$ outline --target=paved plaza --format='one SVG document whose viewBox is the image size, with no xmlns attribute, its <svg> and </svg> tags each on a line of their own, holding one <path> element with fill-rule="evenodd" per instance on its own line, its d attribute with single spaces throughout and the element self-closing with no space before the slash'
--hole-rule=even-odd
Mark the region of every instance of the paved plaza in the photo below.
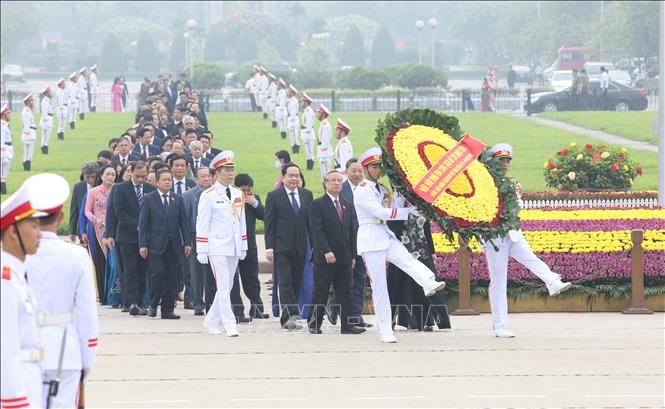
<svg viewBox="0 0 665 409">
<path fill-rule="evenodd" d="M 526 313 L 509 315 L 510 327 L 518 336 L 512 340 L 492 337 L 490 315 L 451 317 L 453 330 L 424 333 L 397 330 L 398 344 L 381 344 L 375 327 L 360 335 L 340 335 L 339 328 L 325 322 L 322 335 L 310 335 L 305 331 L 287 332 L 280 329 L 278 319 L 259 320 L 239 325 L 240 337 L 211 336 L 202 326 L 203 319 L 178 305 L 176 312 L 184 317 L 177 321 L 143 317 L 132 317 L 107 307 L 100 307 L 101 333 L 97 364 L 86 391 L 86 407 L 91 408 L 116 408 L 279 407 L 439 407 L 664 407 L 664 313 L 631 316 L 618 313 Z M 270 300 L 264 287 L 264 301 Z M 262 273 L 261 278 L 264 282 L 269 276 Z"/>
</svg>

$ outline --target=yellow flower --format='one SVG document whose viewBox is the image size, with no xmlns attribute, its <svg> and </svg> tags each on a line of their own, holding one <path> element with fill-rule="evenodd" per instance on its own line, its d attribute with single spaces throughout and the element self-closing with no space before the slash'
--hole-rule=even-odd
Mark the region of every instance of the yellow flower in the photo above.
<svg viewBox="0 0 665 409">
<path fill-rule="evenodd" d="M 627 148 L 623 147 L 619 150 L 622 152 L 627 152 L 628 150 Z"/>
<path fill-rule="evenodd" d="M 610 155 L 610 153 L 606 151 L 602 153 L 601 156 L 602 159 L 608 158 Z"/>
<path fill-rule="evenodd" d="M 577 146 L 575 142 L 571 142 L 569 146 L 572 148 L 576 147 Z"/>
<path fill-rule="evenodd" d="M 576 157 L 576 160 L 582 160 L 584 156 L 582 156 L 584 155 L 580 153 L 580 155 L 579 153 Z"/>
<path fill-rule="evenodd" d="M 628 171 L 628 169 L 629 169 L 627 165 L 624 165 L 623 168 L 624 171 Z"/>
<path fill-rule="evenodd" d="M 572 171 L 568 173 L 568 177 L 570 180 L 574 180 L 576 176 L 575 172 L 572 172 Z"/>
</svg>

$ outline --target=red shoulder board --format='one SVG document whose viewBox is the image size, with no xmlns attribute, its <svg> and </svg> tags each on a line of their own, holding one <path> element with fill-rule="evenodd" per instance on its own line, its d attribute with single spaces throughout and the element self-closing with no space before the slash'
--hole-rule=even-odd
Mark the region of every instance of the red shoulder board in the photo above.
<svg viewBox="0 0 665 409">
<path fill-rule="evenodd" d="M 9 266 L 3 266 L 2 271 L 2 279 L 5 280 L 11 280 L 11 270 Z"/>
</svg>

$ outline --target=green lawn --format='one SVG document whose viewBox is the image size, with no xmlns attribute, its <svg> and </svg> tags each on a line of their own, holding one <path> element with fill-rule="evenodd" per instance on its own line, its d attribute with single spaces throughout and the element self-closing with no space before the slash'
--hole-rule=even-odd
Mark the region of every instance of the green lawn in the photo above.
<svg viewBox="0 0 665 409">
<path fill-rule="evenodd" d="M 598 130 L 612 134 L 639 141 L 643 141 L 658 145 L 658 138 L 656 133 L 652 132 L 652 125 L 654 118 L 658 117 L 658 112 L 654 111 L 608 112 L 598 111 L 574 112 L 548 112 L 540 113 L 539 116 L 573 124 L 594 130 Z"/>
<path fill-rule="evenodd" d="M 556 152 L 573 141 L 579 144 L 599 142 L 591 138 L 579 136 L 557 129 L 535 124 L 527 119 L 486 113 L 457 113 L 461 128 L 489 145 L 501 142 L 512 143 L 514 150 L 514 155 L 512 174 L 521 181 L 525 191 L 546 190 L 543 174 L 543 163 Z M 78 121 L 76 130 L 66 130 L 64 142 L 53 136 L 49 156 L 40 154 L 39 145 L 35 150 L 32 172 L 23 172 L 22 167 L 22 148 L 20 142 L 20 113 L 14 113 L 11 124 L 14 131 L 15 155 L 8 183 L 9 193 L 13 192 L 29 175 L 47 171 L 59 173 L 65 177 L 73 184 L 78 180 L 81 162 L 94 160 L 98 151 L 106 148 L 108 139 L 117 135 L 133 122 L 133 114 L 96 113 L 88 115 L 85 121 Z M 252 113 L 213 113 L 208 115 L 210 128 L 215 134 L 214 146 L 236 152 L 237 173 L 250 173 L 255 181 L 255 189 L 264 199 L 267 192 L 273 188 L 279 174 L 274 165 L 274 153 L 281 149 L 289 150 L 288 143 L 280 138 L 278 130 L 270 127 L 270 122 Z M 353 129 L 350 135 L 357 156 L 374 144 L 374 130 L 378 120 L 386 114 L 375 113 L 334 113 L 332 123 L 338 117 L 343 118 Z M 634 185 L 634 190 L 657 190 L 657 154 L 652 152 L 631 151 L 631 157 L 643 166 L 645 173 Z M 318 196 L 323 192 L 317 163 L 313 171 L 303 170 L 308 187 Z M 300 155 L 294 155 L 294 161 L 304 168 L 305 160 L 301 149 Z"/>
</svg>

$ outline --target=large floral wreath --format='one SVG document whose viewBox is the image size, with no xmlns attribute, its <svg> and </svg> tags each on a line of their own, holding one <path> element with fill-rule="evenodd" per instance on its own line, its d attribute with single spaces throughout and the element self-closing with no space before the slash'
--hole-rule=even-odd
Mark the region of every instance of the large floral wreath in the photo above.
<svg viewBox="0 0 665 409">
<path fill-rule="evenodd" d="M 466 242 L 472 237 L 482 240 L 488 240 L 500 236 L 505 236 L 509 230 L 519 228 L 517 193 L 513 182 L 505 176 L 500 161 L 492 156 L 488 149 L 483 150 L 478 159 L 472 162 L 466 170 L 451 183 L 443 193 L 430 203 L 422 198 L 414 191 L 414 187 L 437 161 L 461 141 L 462 137 L 457 118 L 425 109 L 410 109 L 387 115 L 383 121 L 379 120 L 376 130 L 376 140 L 383 152 L 384 169 L 393 187 L 421 212 L 424 216 L 437 223 L 450 241 L 454 240 L 453 233 L 458 233 Z"/>
</svg>

